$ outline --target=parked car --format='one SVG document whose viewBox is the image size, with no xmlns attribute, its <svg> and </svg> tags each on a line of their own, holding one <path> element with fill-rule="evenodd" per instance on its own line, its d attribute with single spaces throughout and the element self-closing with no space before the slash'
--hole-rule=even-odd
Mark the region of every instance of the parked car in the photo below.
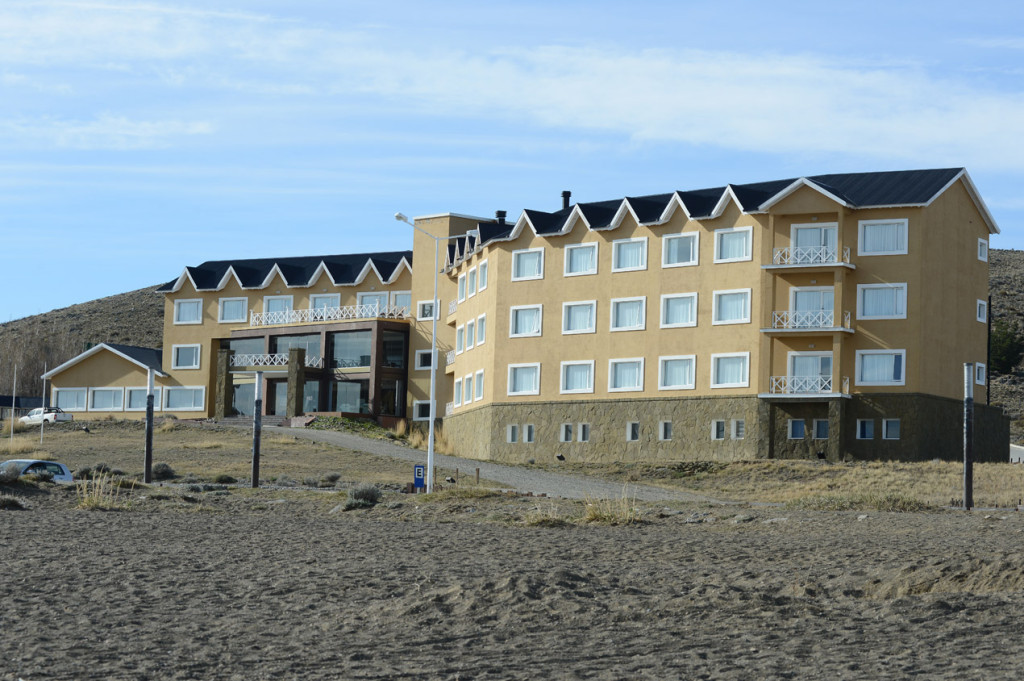
<svg viewBox="0 0 1024 681">
<path fill-rule="evenodd" d="M 19 419 L 22 424 L 29 425 L 37 425 L 44 421 L 47 424 L 58 422 L 73 421 L 73 415 L 64 411 L 57 407 L 48 407 L 46 408 L 37 408 L 32 410 L 26 415 Z"/>
<path fill-rule="evenodd" d="M 73 476 L 70 470 L 66 465 L 52 461 L 21 459 L 15 459 L 0 463 L 0 470 L 10 466 L 20 469 L 20 476 L 31 475 L 38 475 L 45 476 L 52 475 L 52 480 L 60 482 L 73 482 Z"/>
</svg>

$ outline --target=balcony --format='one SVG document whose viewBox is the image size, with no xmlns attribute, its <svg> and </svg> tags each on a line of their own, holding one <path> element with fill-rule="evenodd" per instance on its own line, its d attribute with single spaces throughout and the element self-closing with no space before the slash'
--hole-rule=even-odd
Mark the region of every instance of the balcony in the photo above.
<svg viewBox="0 0 1024 681">
<path fill-rule="evenodd" d="M 377 304 L 364 304 L 351 306 L 293 310 L 285 310 L 259 313 L 254 311 L 250 313 L 250 327 L 307 323 L 322 323 L 338 321 L 381 318 L 394 319 L 407 319 L 410 312 L 407 306 L 384 306 Z"/>
<path fill-rule="evenodd" d="M 823 246 L 819 247 L 793 247 L 777 248 L 773 250 L 772 264 L 763 266 L 766 269 L 795 268 L 846 267 L 850 269 L 855 269 L 850 260 L 850 247 L 844 247 L 841 252 L 835 247 Z"/>
<path fill-rule="evenodd" d="M 445 416 L 449 416 L 453 414 L 454 410 L 454 402 L 448 402 L 445 406 Z"/>
<path fill-rule="evenodd" d="M 455 350 L 451 350 L 446 353 L 446 366 L 454 364 L 455 360 L 456 354 Z"/>
<path fill-rule="evenodd" d="M 811 375 L 813 376 L 770 376 L 769 393 L 758 395 L 762 397 L 823 398 L 832 397 L 849 397 L 849 377 L 842 377 L 842 389 L 840 393 L 833 392 L 833 378 L 829 376 Z"/>
<path fill-rule="evenodd" d="M 449 315 L 453 315 L 457 311 L 457 307 L 458 303 L 456 299 L 449 302 L 448 313 Z"/>
<path fill-rule="evenodd" d="M 776 332 L 783 333 L 830 332 L 840 331 L 852 333 L 851 320 L 851 313 L 843 310 L 842 317 L 842 326 L 837 326 L 834 312 L 830 310 L 804 311 L 785 310 L 772 312 L 772 326 L 761 331 L 768 333 Z"/>
<path fill-rule="evenodd" d="M 233 367 L 288 367 L 288 353 L 281 353 L 279 354 L 235 354 L 231 356 L 229 365 Z M 315 355 L 307 355 L 305 359 L 305 366 L 309 368 L 323 368 L 324 362 L 323 357 Z"/>
</svg>

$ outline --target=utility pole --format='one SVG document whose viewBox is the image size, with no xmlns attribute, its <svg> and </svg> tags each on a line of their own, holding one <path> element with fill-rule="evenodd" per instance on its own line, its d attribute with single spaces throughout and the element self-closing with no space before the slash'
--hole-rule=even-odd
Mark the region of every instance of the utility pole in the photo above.
<svg viewBox="0 0 1024 681">
<path fill-rule="evenodd" d="M 973 506 L 973 449 L 974 393 L 973 389 L 974 379 L 974 363 L 964 363 L 964 404 L 963 425 L 964 439 L 963 443 L 964 459 L 963 486 L 963 496 L 964 510 L 970 511 Z"/>
</svg>

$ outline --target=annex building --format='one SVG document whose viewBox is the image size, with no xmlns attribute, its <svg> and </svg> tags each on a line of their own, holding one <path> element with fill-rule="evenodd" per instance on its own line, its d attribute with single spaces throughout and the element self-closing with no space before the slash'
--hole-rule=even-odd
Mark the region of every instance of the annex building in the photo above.
<svg viewBox="0 0 1024 681">
<path fill-rule="evenodd" d="M 1009 424 L 1001 409 L 987 405 L 988 239 L 998 229 L 965 169 L 940 169 L 825 175 L 574 204 L 566 191 L 559 210 L 524 210 L 515 222 L 450 214 L 416 217 L 412 251 L 208 262 L 192 267 L 157 290 L 166 298 L 163 351 L 100 344 L 48 373 L 53 403 L 66 410 L 142 417 L 148 369 L 156 374 L 158 412 L 187 419 L 252 414 L 255 371 L 263 372 L 266 414 L 287 417 L 316 413 L 362 414 L 390 425 L 399 419 L 427 422 L 431 362 L 437 362 L 437 412 L 448 440 L 460 456 L 509 461 L 562 457 L 578 461 L 789 458 L 925 459 L 959 457 L 964 362 L 975 362 L 976 451 L 983 460 L 1008 458 Z M 436 315 L 439 353 L 431 357 L 431 328 Z M 434 237 L 444 240 L 437 269 Z"/>
</svg>

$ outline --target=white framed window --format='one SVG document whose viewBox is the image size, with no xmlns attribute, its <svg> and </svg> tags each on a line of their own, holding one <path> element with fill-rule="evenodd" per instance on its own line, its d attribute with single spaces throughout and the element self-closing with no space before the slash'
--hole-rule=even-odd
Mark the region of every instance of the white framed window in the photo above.
<svg viewBox="0 0 1024 681">
<path fill-rule="evenodd" d="M 723 353 L 711 355 L 712 368 L 711 375 L 711 388 L 722 388 L 749 387 L 749 351 L 739 353 Z"/>
<path fill-rule="evenodd" d="M 309 307 L 312 310 L 333 309 L 340 308 L 340 293 L 332 293 L 330 294 L 313 294 L 310 296 Z"/>
<path fill-rule="evenodd" d="M 385 291 L 383 292 L 365 292 L 357 293 L 357 305 L 372 307 L 378 310 L 383 310 L 387 308 L 389 304 L 389 293 Z M 287 309 L 291 310 L 291 304 L 289 300 Z"/>
<path fill-rule="evenodd" d="M 988 319 L 987 301 L 978 299 L 976 302 L 976 318 L 978 322 L 987 323 Z"/>
<path fill-rule="evenodd" d="M 474 386 L 475 391 L 474 396 L 474 401 L 479 401 L 483 399 L 484 395 L 484 370 L 482 369 L 476 372 Z"/>
<path fill-rule="evenodd" d="M 293 295 L 282 295 L 280 296 L 265 296 L 263 300 L 263 309 L 264 313 L 284 312 L 289 312 L 293 310 Z"/>
<path fill-rule="evenodd" d="M 478 265 L 478 290 L 482 291 L 487 288 L 488 280 L 488 260 L 483 260 Z"/>
<path fill-rule="evenodd" d="M 798 264 L 834 263 L 839 261 L 837 243 L 838 223 L 811 223 L 807 224 L 791 224 L 791 263 Z"/>
<path fill-rule="evenodd" d="M 573 435 L 574 427 L 572 423 L 563 423 L 560 428 L 559 435 L 559 441 L 564 443 L 573 441 Z"/>
<path fill-rule="evenodd" d="M 193 324 L 202 324 L 202 309 L 203 301 L 199 299 L 174 300 L 174 324 L 178 325 Z"/>
<path fill-rule="evenodd" d="M 390 303 L 392 307 L 401 311 L 403 315 L 409 315 L 411 312 L 411 300 L 412 298 L 411 291 L 392 291 L 390 294 Z"/>
<path fill-rule="evenodd" d="M 542 335 L 542 326 L 543 306 L 539 305 L 515 306 L 510 307 L 510 338 L 525 337 L 534 337 Z"/>
<path fill-rule="evenodd" d="M 430 400 L 414 400 L 413 405 L 413 421 L 429 421 L 430 417 Z"/>
<path fill-rule="evenodd" d="M 714 263 L 726 263 L 752 260 L 752 227 L 739 227 L 718 229 L 714 231 Z"/>
<path fill-rule="evenodd" d="M 857 319 L 907 319 L 907 283 L 885 283 L 883 284 L 858 284 L 857 289 Z"/>
<path fill-rule="evenodd" d="M 644 367 L 644 357 L 636 358 L 609 359 L 609 377 L 608 388 L 609 392 L 637 392 L 643 390 Z"/>
<path fill-rule="evenodd" d="M 564 276 L 568 277 L 573 276 L 591 275 L 597 273 L 598 243 L 587 243 L 583 244 L 569 245 L 565 247 Z"/>
<path fill-rule="evenodd" d="M 164 391 L 164 410 L 169 411 L 200 411 L 204 409 L 205 401 L 205 387 L 201 386 L 185 386 L 181 387 L 166 387 Z"/>
<path fill-rule="evenodd" d="M 975 364 L 975 383 L 982 386 L 986 385 L 987 372 L 987 368 L 985 364 L 980 362 Z"/>
<path fill-rule="evenodd" d="M 637 237 L 612 241 L 612 272 L 619 272 L 645 270 L 647 266 L 647 237 Z"/>
<path fill-rule="evenodd" d="M 473 349 L 476 336 L 476 324 L 475 320 L 468 320 L 465 326 L 465 350 Z"/>
<path fill-rule="evenodd" d="M 525 249 L 513 251 L 512 256 L 512 281 L 518 281 L 542 279 L 544 275 L 544 248 Z"/>
<path fill-rule="evenodd" d="M 861 440 L 870 440 L 874 439 L 874 419 L 858 419 L 857 422 L 856 435 L 856 439 Z"/>
<path fill-rule="evenodd" d="M 474 390 L 474 375 L 472 373 L 465 375 L 463 382 L 463 404 L 466 405 L 470 404 L 473 400 Z"/>
<path fill-rule="evenodd" d="M 172 369 L 200 369 L 200 364 L 201 344 L 189 344 L 185 345 L 172 345 Z"/>
<path fill-rule="evenodd" d="M 517 443 L 519 440 L 519 428 L 518 424 L 508 424 L 506 430 L 506 441 L 509 443 Z"/>
<path fill-rule="evenodd" d="M 672 441 L 672 421 L 659 421 L 659 441 Z"/>
<path fill-rule="evenodd" d="M 590 438 L 590 423 L 579 423 L 577 427 L 577 440 L 580 442 L 589 442 Z"/>
<path fill-rule="evenodd" d="M 724 440 L 726 436 L 726 420 L 713 420 L 711 423 L 711 440 Z"/>
<path fill-rule="evenodd" d="M 750 323 L 750 307 L 751 289 L 722 290 L 713 292 L 713 308 L 712 325 Z"/>
<path fill-rule="evenodd" d="M 820 440 L 827 440 L 829 436 L 829 421 L 826 419 L 813 419 L 813 439 Z"/>
<path fill-rule="evenodd" d="M 661 328 L 671 328 L 692 327 L 697 325 L 697 292 L 690 293 L 666 294 L 661 295 L 661 319 L 660 324 Z"/>
<path fill-rule="evenodd" d="M 218 302 L 218 323 L 230 323 L 247 322 L 248 313 L 248 298 L 242 297 L 235 297 L 231 298 L 220 298 Z"/>
<path fill-rule="evenodd" d="M 126 398 L 125 411 L 145 411 L 147 404 L 148 389 L 145 387 L 128 387 L 126 390 Z M 161 390 L 160 387 L 154 386 L 154 410 L 159 410 L 161 403 L 160 394 Z"/>
<path fill-rule="evenodd" d="M 507 392 L 508 396 L 519 395 L 538 395 L 540 391 L 540 373 L 541 367 L 540 363 L 527 363 L 523 364 L 508 364 L 508 379 Z"/>
<path fill-rule="evenodd" d="M 805 421 L 802 419 L 788 419 L 788 439 L 804 439 L 805 435 Z"/>
<path fill-rule="evenodd" d="M 465 326 L 458 326 L 456 333 L 456 354 L 461 354 L 465 349 Z"/>
<path fill-rule="evenodd" d="M 459 378 L 454 380 L 453 397 L 453 406 L 457 407 L 461 406 L 462 402 L 462 380 L 463 379 Z"/>
<path fill-rule="evenodd" d="M 659 357 L 659 390 L 695 389 L 695 355 L 680 355 L 678 356 L 665 356 Z"/>
<path fill-rule="evenodd" d="M 632 442 L 639 441 L 640 437 L 640 423 L 635 421 L 626 423 L 626 440 Z"/>
<path fill-rule="evenodd" d="M 592 393 L 594 389 L 594 361 L 561 361 L 561 370 L 560 393 L 564 394 L 581 393 Z"/>
<path fill-rule="evenodd" d="M 428 301 L 419 301 L 417 304 L 417 320 L 422 321 L 429 321 L 436 317 L 436 313 L 440 306 L 434 301 L 426 300 Z"/>
<path fill-rule="evenodd" d="M 892 386 L 905 384 L 905 350 L 883 350 L 857 350 L 855 354 L 855 381 L 857 385 L 872 386 Z"/>
<path fill-rule="evenodd" d="M 74 412 L 86 410 L 87 400 L 87 388 L 53 388 L 53 404 L 65 411 Z"/>
<path fill-rule="evenodd" d="M 482 314 L 477 318 L 476 329 L 476 345 L 482 345 L 486 339 L 486 314 Z"/>
<path fill-rule="evenodd" d="M 668 235 L 662 236 L 662 268 L 693 266 L 698 265 L 699 249 L 699 232 L 689 232 L 684 234 Z"/>
<path fill-rule="evenodd" d="M 535 439 L 535 429 L 533 424 L 523 424 L 523 439 L 524 443 L 529 444 L 534 443 Z"/>
<path fill-rule="evenodd" d="M 735 440 L 743 440 L 745 436 L 745 419 L 733 419 L 731 422 L 731 437 Z"/>
<path fill-rule="evenodd" d="M 610 331 L 628 331 L 645 329 L 646 296 L 623 298 L 612 299 L 610 307 Z"/>
<path fill-rule="evenodd" d="M 988 262 L 988 256 L 989 244 L 988 240 L 979 237 L 978 241 L 977 256 L 979 261 Z"/>
<path fill-rule="evenodd" d="M 882 439 L 887 440 L 900 440 L 900 419 L 883 419 L 882 424 Z"/>
<path fill-rule="evenodd" d="M 466 300 L 467 286 L 467 275 L 464 273 L 457 277 L 457 300 L 460 304 Z"/>
<path fill-rule="evenodd" d="M 415 353 L 415 357 L 414 370 L 429 370 L 432 365 L 432 352 L 429 348 L 424 350 L 417 350 Z"/>
<path fill-rule="evenodd" d="M 563 303 L 563 314 L 562 333 L 566 335 L 586 333 L 594 333 L 596 329 L 596 300 L 589 301 L 575 301 Z"/>
<path fill-rule="evenodd" d="M 89 411 L 123 411 L 124 388 L 91 388 L 89 391 Z"/>
<path fill-rule="evenodd" d="M 466 292 L 467 298 L 475 296 L 477 292 L 477 267 L 473 267 L 468 270 L 466 284 L 467 290 Z"/>
<path fill-rule="evenodd" d="M 858 255 L 870 256 L 875 255 L 899 255 L 908 253 L 908 219 L 894 219 L 892 220 L 863 220 L 858 222 Z"/>
</svg>

